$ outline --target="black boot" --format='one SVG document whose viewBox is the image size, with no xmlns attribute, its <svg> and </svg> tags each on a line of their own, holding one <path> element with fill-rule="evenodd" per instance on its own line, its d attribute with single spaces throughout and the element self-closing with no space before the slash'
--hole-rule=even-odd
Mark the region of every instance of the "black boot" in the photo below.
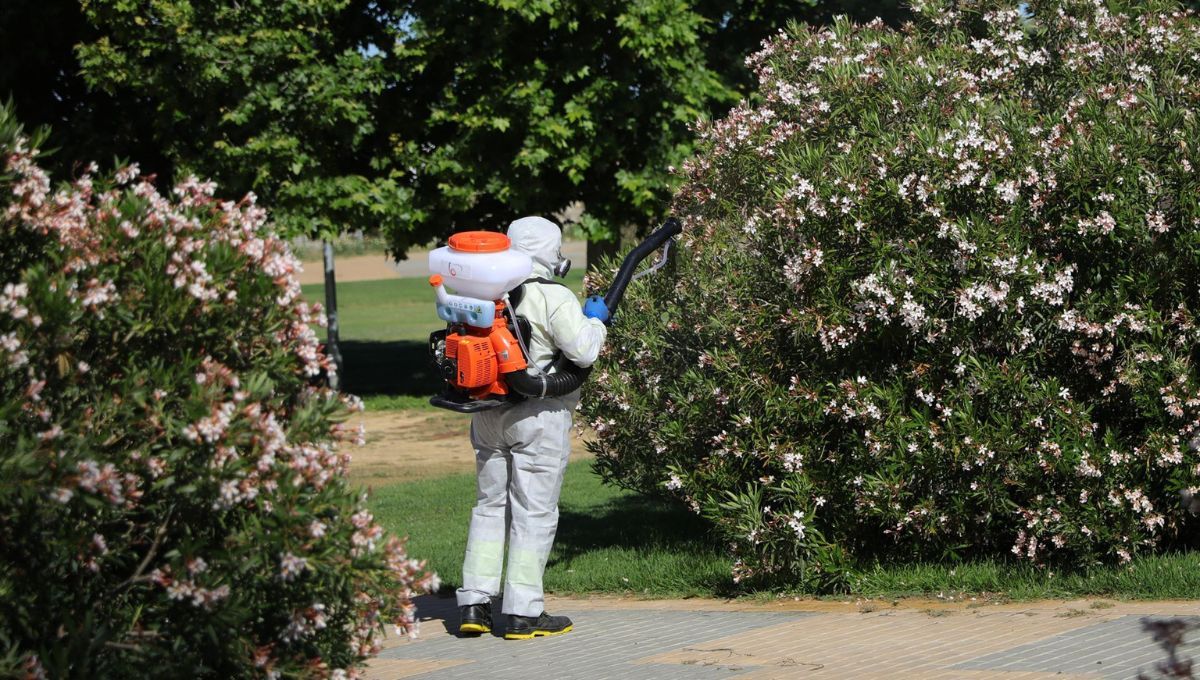
<svg viewBox="0 0 1200 680">
<path fill-rule="evenodd" d="M 491 615 L 490 604 L 474 604 L 460 607 L 460 621 L 459 634 L 479 634 L 491 632 L 492 619 Z"/>
<path fill-rule="evenodd" d="M 537 617 L 525 617 L 513 615 L 509 615 L 505 639 L 512 640 L 530 639 L 540 637 L 564 634 L 572 630 L 573 624 L 569 618 L 562 616 L 551 616 L 544 612 Z"/>
</svg>

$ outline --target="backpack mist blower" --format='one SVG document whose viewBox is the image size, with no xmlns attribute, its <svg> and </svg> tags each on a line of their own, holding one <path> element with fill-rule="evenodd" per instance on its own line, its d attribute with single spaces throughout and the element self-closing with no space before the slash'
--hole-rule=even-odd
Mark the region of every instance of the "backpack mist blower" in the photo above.
<svg viewBox="0 0 1200 680">
<path fill-rule="evenodd" d="M 447 328 L 430 334 L 430 350 L 437 373 L 447 381 L 447 390 L 429 400 L 432 405 L 462 413 L 474 413 L 524 399 L 564 396 L 581 387 L 592 370 L 580 367 L 561 354 L 545 371 L 534 365 L 535 373 L 529 373 L 528 348 L 531 338 L 531 325 L 515 313 L 525 285 L 532 282 L 551 283 L 540 279 L 530 279 L 532 260 L 528 255 L 511 249 L 508 237 L 497 232 L 473 231 L 451 235 L 447 246 L 432 251 L 429 256 L 430 284 L 436 289 L 438 317 L 448 323 Z M 614 316 L 629 283 L 666 265 L 674 238 L 683 229 L 676 219 L 670 218 L 626 256 L 602 302 Z M 661 248 L 661 256 L 650 268 L 635 274 L 642 261 Z"/>
</svg>

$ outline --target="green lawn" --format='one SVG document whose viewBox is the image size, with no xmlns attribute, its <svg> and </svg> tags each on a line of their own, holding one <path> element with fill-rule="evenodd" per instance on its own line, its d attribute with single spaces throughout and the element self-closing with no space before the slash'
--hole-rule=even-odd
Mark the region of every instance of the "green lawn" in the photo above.
<svg viewBox="0 0 1200 680">
<path fill-rule="evenodd" d="M 424 407 L 428 398 L 442 389 L 443 383 L 431 370 L 427 346 L 429 333 L 446 326 L 435 313 L 433 291 L 424 277 L 340 283 L 337 287 L 339 321 L 346 390 L 363 397 L 371 410 Z M 303 285 L 303 297 L 313 302 L 325 300 L 323 284 Z M 582 290 L 582 271 L 575 271 L 563 281 L 578 293 Z M 317 329 L 320 337 L 324 340 L 325 330 Z"/>
<path fill-rule="evenodd" d="M 587 461 L 570 465 L 562 493 L 559 533 L 545 573 L 546 590 L 560 594 L 581 593 L 629 594 L 650 597 L 732 596 L 737 595 L 768 598 L 808 594 L 783 587 L 754 593 L 738 587 L 729 576 L 730 559 L 717 548 L 704 523 L 682 509 L 602 485 Z M 992 561 L 961 564 L 875 565 L 852 577 L 852 596 L 876 598 L 940 597 L 1026 600 L 1044 598 L 1100 597 L 1130 599 L 1200 599 L 1200 553 L 1185 553 L 1138 559 L 1126 567 L 1102 567 L 1085 572 L 1064 574 L 1017 563 Z M 410 536 L 409 553 L 424 560 L 439 573 L 448 592 L 461 584 L 461 565 L 471 507 L 474 502 L 474 476 L 454 476 L 394 485 L 375 491 L 369 503 L 383 525 L 398 534 Z"/>
<path fill-rule="evenodd" d="M 398 278 L 381 280 L 338 283 L 337 288 L 340 334 L 343 339 L 385 341 L 408 340 L 424 340 L 431 331 L 444 324 L 437 317 L 434 307 L 434 292 L 425 278 Z M 324 303 L 324 284 L 310 284 L 302 287 L 306 299 Z"/>
<path fill-rule="evenodd" d="M 929 564 L 879 565 L 858 575 L 853 581 L 855 592 L 868 597 L 937 596 L 953 596 L 959 599 L 963 596 L 990 595 L 1019 600 L 1100 596 L 1127 599 L 1200 599 L 1200 552 L 1184 552 L 1137 559 L 1124 567 L 1098 567 L 1085 571 L 1065 573 L 1037 568 L 1030 565 L 991 561 L 952 565 Z"/>
</svg>

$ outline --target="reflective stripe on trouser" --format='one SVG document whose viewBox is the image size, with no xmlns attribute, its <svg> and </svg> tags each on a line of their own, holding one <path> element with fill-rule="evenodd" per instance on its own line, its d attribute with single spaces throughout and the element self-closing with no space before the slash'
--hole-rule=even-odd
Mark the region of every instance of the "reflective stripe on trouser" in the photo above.
<svg viewBox="0 0 1200 680">
<path fill-rule="evenodd" d="M 538 616 L 544 609 L 542 577 L 557 527 L 559 495 L 569 454 L 572 415 L 576 394 L 559 399 L 531 400 L 473 415 L 470 436 L 477 455 L 477 502 L 472 514 L 463 569 L 463 587 L 457 591 L 458 606 L 487 602 L 500 592 L 505 540 L 507 534 L 508 558 L 503 587 L 503 614 Z"/>
</svg>

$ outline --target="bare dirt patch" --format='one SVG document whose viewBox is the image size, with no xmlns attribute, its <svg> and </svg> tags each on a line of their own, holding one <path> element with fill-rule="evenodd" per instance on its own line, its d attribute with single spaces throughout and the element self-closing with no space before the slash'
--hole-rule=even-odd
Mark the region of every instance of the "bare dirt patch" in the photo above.
<svg viewBox="0 0 1200 680">
<path fill-rule="evenodd" d="M 335 258 L 336 277 L 338 282 L 348 282 L 396 278 L 405 274 L 399 271 L 395 263 L 382 254 L 347 256 Z M 299 276 L 301 284 L 324 283 L 324 270 L 322 260 L 302 262 L 302 271 Z M 411 276 L 420 275 L 420 272 L 407 274 Z"/>
<path fill-rule="evenodd" d="M 349 474 L 351 481 L 365 486 L 377 488 L 396 483 L 460 473 L 473 474 L 475 470 L 474 453 L 469 440 L 470 416 L 443 411 L 405 410 L 364 413 L 354 417 L 363 423 L 366 431 L 366 445 L 351 449 L 352 458 Z M 583 438 L 576 434 L 572 444 L 572 460 L 587 456 Z"/>
<path fill-rule="evenodd" d="M 351 480 L 373 487 L 383 486 L 397 482 L 474 471 L 474 455 L 468 439 L 470 418 L 449 412 L 415 411 L 367 412 L 357 417 L 365 425 L 366 441 L 365 446 L 353 448 L 350 470 Z"/>
</svg>

